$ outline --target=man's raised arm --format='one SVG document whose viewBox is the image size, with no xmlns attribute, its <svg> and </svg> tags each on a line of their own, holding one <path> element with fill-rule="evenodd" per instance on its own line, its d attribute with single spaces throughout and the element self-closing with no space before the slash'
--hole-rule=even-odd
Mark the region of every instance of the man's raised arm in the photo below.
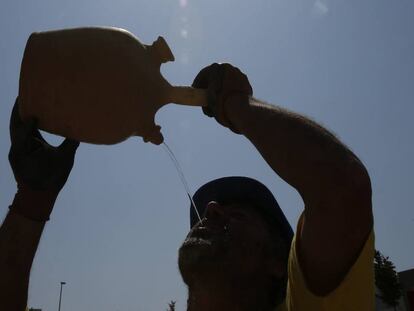
<svg viewBox="0 0 414 311">
<path fill-rule="evenodd" d="M 12 113 L 10 124 L 11 147 L 9 154 L 9 159 L 17 184 L 17 192 L 9 211 L 0 229 L 0 310 L 19 311 L 24 311 L 26 307 L 28 287 L 31 267 L 39 242 L 45 223 L 48 220 L 58 194 L 66 182 L 73 165 L 75 153 L 79 143 L 72 140 L 67 139 L 58 147 L 51 146 L 43 139 L 34 122 L 23 123 L 20 119 L 18 112 L 18 105 L 17 100 Z"/>
<path fill-rule="evenodd" d="M 192 86 L 208 89 L 210 96 L 210 105 L 203 111 L 210 116 L 214 116 L 219 123 L 248 138 L 275 172 L 299 192 L 305 203 L 305 210 L 299 248 L 300 261 L 309 287 L 315 294 L 324 295 L 336 288 L 356 259 L 372 228 L 371 189 L 369 176 L 365 168 L 356 156 L 330 132 L 315 122 L 299 114 L 261 102 L 251 97 L 252 90 L 247 77 L 236 68 L 228 64 L 214 64 L 200 71 Z"/>
</svg>

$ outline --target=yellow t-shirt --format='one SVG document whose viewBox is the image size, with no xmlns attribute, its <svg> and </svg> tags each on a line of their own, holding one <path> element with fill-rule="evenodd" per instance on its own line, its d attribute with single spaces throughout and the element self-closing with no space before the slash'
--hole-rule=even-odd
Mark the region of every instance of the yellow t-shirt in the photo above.
<svg viewBox="0 0 414 311">
<path fill-rule="evenodd" d="M 276 311 L 373 311 L 375 304 L 374 267 L 373 261 L 374 255 L 374 234 L 372 230 L 358 258 L 345 277 L 341 284 L 327 296 L 316 296 L 307 288 L 300 266 L 297 255 L 296 244 L 297 234 L 293 240 L 291 246 L 288 264 L 288 284 L 285 302 L 276 309 Z M 300 232 L 301 221 L 299 220 L 297 233 Z"/>
</svg>

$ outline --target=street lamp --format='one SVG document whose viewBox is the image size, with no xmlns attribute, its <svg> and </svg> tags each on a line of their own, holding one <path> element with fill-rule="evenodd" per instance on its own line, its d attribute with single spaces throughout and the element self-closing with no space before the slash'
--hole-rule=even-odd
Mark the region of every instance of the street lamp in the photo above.
<svg viewBox="0 0 414 311">
<path fill-rule="evenodd" d="M 61 307 L 62 290 L 64 284 L 65 286 L 66 282 L 60 282 L 60 289 L 59 304 L 58 311 L 60 311 Z"/>
</svg>

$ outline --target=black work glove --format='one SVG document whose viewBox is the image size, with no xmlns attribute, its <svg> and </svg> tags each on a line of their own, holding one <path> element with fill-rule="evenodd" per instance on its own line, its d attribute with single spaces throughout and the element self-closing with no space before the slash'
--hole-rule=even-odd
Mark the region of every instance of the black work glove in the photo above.
<svg viewBox="0 0 414 311">
<path fill-rule="evenodd" d="M 205 114 L 210 117 L 214 117 L 219 123 L 236 133 L 241 134 L 232 124 L 229 117 L 229 108 L 232 101 L 247 105 L 249 101 L 249 97 L 253 96 L 253 90 L 246 75 L 237 68 L 227 63 L 214 63 L 211 65 L 206 67 L 200 71 L 194 80 L 192 86 L 196 88 L 207 89 L 208 99 L 208 106 L 202 108 L 204 113 Z"/>
<path fill-rule="evenodd" d="M 15 212 L 34 220 L 44 221 L 48 220 L 58 194 L 66 182 L 74 163 L 74 158 L 79 142 L 69 139 L 65 139 L 61 145 L 57 147 L 52 146 L 46 142 L 37 128 L 35 119 L 25 123 L 20 119 L 18 108 L 18 99 L 17 99 L 12 111 L 10 123 L 10 128 L 11 146 L 9 154 L 9 159 L 15 178 L 17 182 L 18 190 L 13 203 L 10 209 Z"/>
</svg>

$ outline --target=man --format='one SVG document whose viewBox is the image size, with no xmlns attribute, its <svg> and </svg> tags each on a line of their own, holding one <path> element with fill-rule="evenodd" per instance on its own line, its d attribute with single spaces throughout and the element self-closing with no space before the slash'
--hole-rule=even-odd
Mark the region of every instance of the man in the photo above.
<svg viewBox="0 0 414 311">
<path fill-rule="evenodd" d="M 367 171 L 355 155 L 334 136 L 321 126 L 303 116 L 260 102 L 252 97 L 252 90 L 246 76 L 230 64 L 214 64 L 200 71 L 192 86 L 208 89 L 209 106 L 204 109 L 204 113 L 215 118 L 220 124 L 249 139 L 274 171 L 299 192 L 305 204 L 305 209 L 299 220 L 295 237 L 292 241 L 292 231 L 273 196 L 265 186 L 249 178 L 231 177 L 215 180 L 201 187 L 194 196 L 195 203 L 202 211 L 203 219 L 198 223 L 193 210 L 191 217 L 192 228 L 179 251 L 179 268 L 189 292 L 188 310 L 264 310 L 374 310 L 373 260 L 374 244 L 370 181 Z M 61 147 L 54 149 L 46 144 L 33 126 L 21 124 L 14 112 L 11 124 L 12 147 L 9 158 L 18 183 L 18 192 L 0 231 L 0 310 L 25 310 L 30 268 L 43 227 L 53 207 L 54 200 L 65 182 L 72 166 L 77 143 L 67 140 Z M 33 170 L 38 165 L 44 164 L 44 157 L 48 158 L 49 166 Z"/>
</svg>

